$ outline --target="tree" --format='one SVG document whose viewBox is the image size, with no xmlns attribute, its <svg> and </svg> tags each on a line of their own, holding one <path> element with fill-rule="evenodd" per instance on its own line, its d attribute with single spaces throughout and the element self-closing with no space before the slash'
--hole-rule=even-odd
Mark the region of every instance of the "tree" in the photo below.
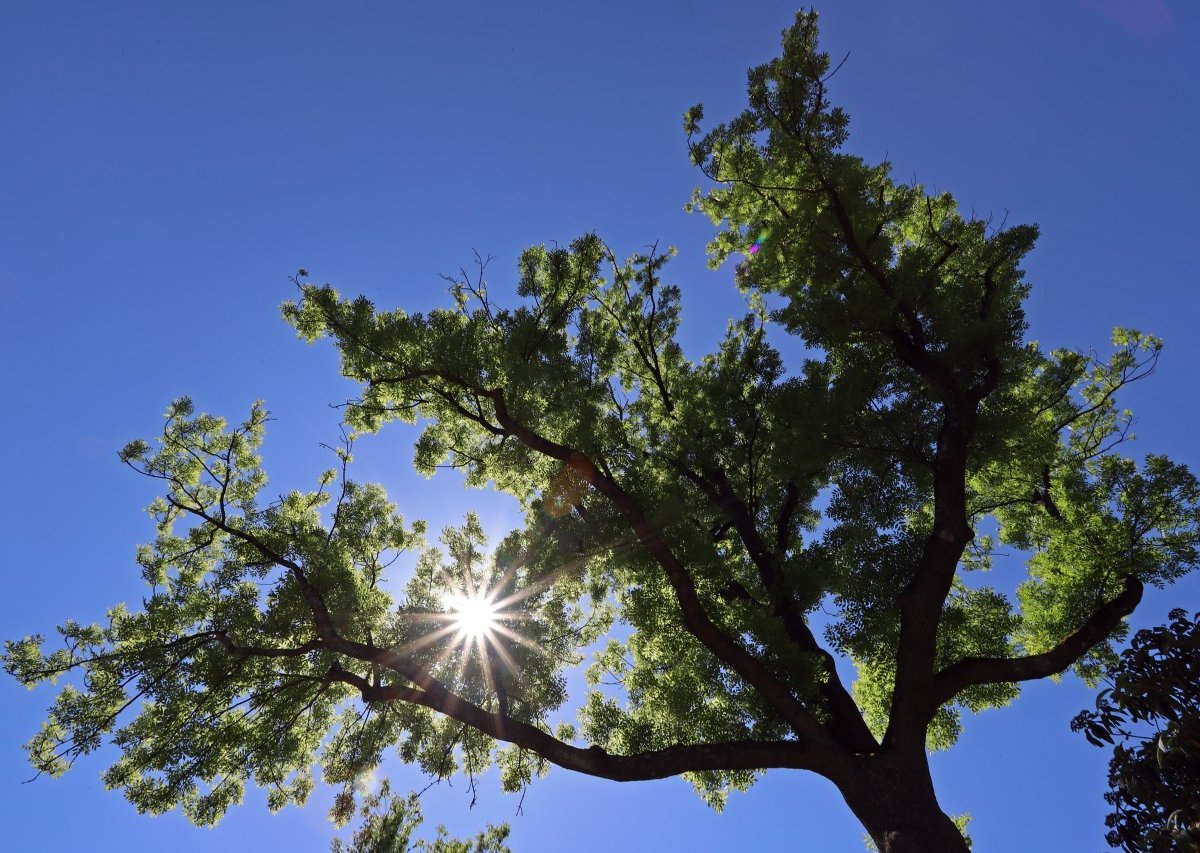
<svg viewBox="0 0 1200 853">
<path fill-rule="evenodd" d="M 1083 711 L 1071 724 L 1096 746 L 1115 744 L 1109 770 L 1110 792 L 1104 796 L 1115 811 L 1105 820 L 1110 829 L 1107 842 L 1130 853 L 1153 853 L 1200 849 L 1200 613 L 1190 617 L 1182 608 L 1170 612 L 1170 624 L 1139 631 L 1105 679 L 1109 686 L 1098 694 L 1095 712 Z"/>
<path fill-rule="evenodd" d="M 520 790 L 552 765 L 623 782 L 685 774 L 712 806 L 771 768 L 807 769 L 833 781 L 881 851 L 965 851 L 967 842 L 935 796 L 926 750 L 953 744 L 963 714 L 1013 702 L 1022 683 L 1074 669 L 1089 680 L 1101 675 L 1146 584 L 1169 584 L 1197 563 L 1200 486 L 1186 468 L 1154 455 L 1139 465 L 1116 452 L 1133 419 L 1115 400 L 1123 387 L 1151 372 L 1162 346 L 1153 336 L 1119 328 L 1109 360 L 1071 351 L 1044 352 L 1025 338 L 1023 260 L 1037 229 L 963 216 L 952 197 L 896 182 L 888 169 L 842 152 L 849 120 L 826 96 L 832 65 L 817 47 L 816 15 L 804 12 L 784 35 L 782 57 L 750 71 L 746 112 L 704 133 L 700 106 L 684 118 L 693 160 L 715 185 L 691 203 L 718 223 L 712 263 L 740 254 L 736 276 L 751 305 L 710 355 L 692 362 L 676 341 L 682 292 L 661 278 L 669 254 L 649 250 L 622 262 L 596 235 L 521 255 L 515 309 L 496 304 L 482 276 L 453 283 L 454 307 L 423 315 L 384 310 L 298 277 L 301 294 L 283 313 L 307 341 L 331 336 L 362 395 L 346 407 L 351 434 L 317 490 L 266 501 L 258 449 L 268 415 L 260 404 L 235 428 L 181 400 L 171 406 L 158 447 L 133 441 L 120 457 L 166 492 L 150 507 L 159 534 L 137 557 L 152 592 L 139 612 L 114 607 L 106 625 L 64 624 L 61 647 L 45 653 L 41 636 L 8 644 L 5 668 L 29 686 L 80 669 L 82 686 L 66 686 L 28 749 L 35 768 L 57 774 L 110 735 L 122 754 L 104 778 L 146 812 L 181 806 L 199 824 L 217 821 L 250 779 L 269 789 L 271 807 L 303 802 L 314 784 L 314 765 L 347 795 L 390 746 L 435 777 L 499 764 L 505 789 Z M 380 487 L 347 480 L 352 440 L 396 420 L 424 423 L 414 463 L 425 474 L 446 463 L 519 499 L 527 521 L 489 553 L 476 518 L 442 534 L 443 550 L 425 548 L 420 524 L 406 525 Z M 1013 598 L 980 582 L 997 542 L 1027 555 L 1028 576 Z M 591 652 L 593 689 L 570 720 L 562 670 Z M 421 553 L 398 601 L 382 582 L 391 559 L 407 548 Z M 773 341 L 792 334 L 808 355 L 789 369 Z M 836 667 L 840 657 L 858 670 L 849 688 Z"/>
</svg>

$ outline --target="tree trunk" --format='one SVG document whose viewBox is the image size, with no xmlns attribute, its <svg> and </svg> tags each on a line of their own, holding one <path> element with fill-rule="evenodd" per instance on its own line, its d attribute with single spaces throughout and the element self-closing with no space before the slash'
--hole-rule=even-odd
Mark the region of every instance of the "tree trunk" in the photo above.
<svg viewBox="0 0 1200 853">
<path fill-rule="evenodd" d="M 906 758 L 891 754 L 876 755 L 862 760 L 854 777 L 839 787 L 847 803 L 865 827 L 881 853 L 967 853 L 969 848 L 962 834 L 938 804 L 928 767 L 927 757 L 922 750 Z"/>
</svg>

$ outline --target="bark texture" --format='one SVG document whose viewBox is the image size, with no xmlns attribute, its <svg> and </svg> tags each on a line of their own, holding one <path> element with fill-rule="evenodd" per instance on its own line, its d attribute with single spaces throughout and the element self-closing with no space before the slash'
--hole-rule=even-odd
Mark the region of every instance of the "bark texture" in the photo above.
<svg viewBox="0 0 1200 853">
<path fill-rule="evenodd" d="M 852 779 L 839 786 L 848 805 L 867 830 L 881 853 L 967 853 L 969 846 L 953 820 L 942 811 L 935 794 L 926 756 L 922 752 L 911 756 L 877 755 L 862 760 Z"/>
</svg>

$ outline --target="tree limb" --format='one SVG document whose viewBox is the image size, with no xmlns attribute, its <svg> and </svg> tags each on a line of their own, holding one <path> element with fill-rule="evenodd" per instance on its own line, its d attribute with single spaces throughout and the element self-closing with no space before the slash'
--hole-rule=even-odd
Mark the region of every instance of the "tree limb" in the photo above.
<svg viewBox="0 0 1200 853">
<path fill-rule="evenodd" d="M 832 717 L 830 733 L 851 752 L 872 753 L 879 745 L 864 721 L 860 711 L 839 677 L 833 656 L 818 642 L 786 589 L 786 583 L 779 564 L 781 556 L 771 552 L 763 540 L 747 507 L 737 496 L 725 472 L 718 467 L 706 469 L 702 476 L 677 460 L 671 462 L 682 475 L 705 493 L 713 504 L 729 518 L 746 548 L 767 592 L 771 611 L 782 623 L 789 637 L 802 650 L 817 657 L 826 675 L 819 688 Z M 786 518 L 794 508 L 796 489 L 789 483 L 790 490 L 784 504 L 790 500 L 792 507 L 781 510 L 781 518 Z"/>
<path fill-rule="evenodd" d="M 930 697 L 930 712 L 951 699 L 960 691 L 972 685 L 1001 682 L 1016 682 L 1043 678 L 1064 671 L 1094 647 L 1108 638 L 1123 619 L 1133 612 L 1143 595 L 1143 583 L 1135 577 L 1126 575 L 1122 592 L 1115 598 L 1101 606 L 1075 631 L 1050 650 L 1039 654 L 1017 658 L 971 657 L 963 659 L 937 673 Z"/>
<path fill-rule="evenodd" d="M 614 755 L 599 747 L 580 748 L 567 743 L 532 725 L 490 712 L 451 693 L 439 696 L 431 692 L 393 685 L 374 686 L 360 676 L 343 671 L 334 677 L 358 689 L 364 701 L 373 702 L 405 701 L 421 705 L 472 727 L 496 739 L 528 749 L 556 765 L 589 775 L 620 781 L 631 781 L 664 778 L 688 772 L 777 768 L 807 769 L 828 776 L 837 776 L 841 770 L 837 754 L 814 748 L 797 741 L 736 741 L 713 744 L 680 745 L 631 755 Z"/>
</svg>

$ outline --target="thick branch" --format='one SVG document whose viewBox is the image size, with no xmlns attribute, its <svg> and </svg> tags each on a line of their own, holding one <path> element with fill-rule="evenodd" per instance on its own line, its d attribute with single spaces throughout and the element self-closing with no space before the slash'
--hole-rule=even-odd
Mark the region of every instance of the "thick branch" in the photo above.
<svg viewBox="0 0 1200 853">
<path fill-rule="evenodd" d="M 1047 652 L 1018 658 L 968 657 L 937 673 L 930 699 L 930 711 L 951 700 L 958 692 L 972 685 L 1002 682 L 1016 682 L 1044 678 L 1064 671 L 1097 645 L 1109 637 L 1122 620 L 1133 612 L 1143 595 L 1143 583 L 1135 577 L 1126 576 L 1123 591 L 1114 599 L 1099 607 L 1084 623 L 1081 627 Z"/>
<path fill-rule="evenodd" d="M 783 553 L 772 553 L 763 540 L 748 508 L 737 496 L 725 472 L 719 468 L 705 470 L 702 476 L 679 462 L 674 462 L 675 468 L 707 495 L 714 505 L 726 515 L 738 533 L 768 594 L 771 612 L 782 622 L 789 637 L 803 651 L 818 657 L 827 678 L 820 684 L 820 691 L 832 716 L 830 730 L 836 740 L 852 752 L 867 753 L 875 751 L 879 746 L 862 717 L 861 713 L 839 677 L 833 656 L 819 644 L 802 615 L 796 609 L 780 566 Z M 790 483 L 785 502 L 792 505 L 781 510 L 781 518 L 787 518 L 794 509 L 797 491 Z M 780 531 L 778 535 L 781 543 L 785 535 Z"/>
<path fill-rule="evenodd" d="M 901 622 L 894 693 L 885 743 L 902 740 L 911 746 L 924 744 L 926 718 L 925 709 L 936 666 L 936 638 L 944 603 L 950 591 L 961 555 L 974 534 L 967 521 L 965 488 L 968 445 L 977 420 L 975 403 L 945 403 L 942 428 L 939 433 L 933 469 L 933 491 L 934 517 L 914 577 L 900 597 Z"/>
<path fill-rule="evenodd" d="M 472 727 L 496 739 L 528 749 L 556 765 L 589 775 L 620 781 L 633 781 L 664 778 L 688 772 L 723 770 L 751 770 L 773 768 L 807 769 L 829 777 L 840 776 L 839 756 L 826 750 L 815 750 L 796 741 L 737 741 L 713 744 L 682 745 L 631 755 L 614 755 L 599 747 L 582 748 L 566 743 L 531 725 L 492 713 L 448 692 L 440 696 L 433 692 L 392 685 L 374 686 L 360 676 L 343 671 L 334 677 L 358 689 L 365 702 L 405 701 L 421 705 Z"/>
<path fill-rule="evenodd" d="M 790 538 L 790 530 L 792 519 L 798 504 L 799 490 L 793 481 L 788 481 L 785 488 L 785 494 L 776 523 L 776 534 L 775 551 L 778 559 L 782 560 L 786 552 Z"/>
</svg>

